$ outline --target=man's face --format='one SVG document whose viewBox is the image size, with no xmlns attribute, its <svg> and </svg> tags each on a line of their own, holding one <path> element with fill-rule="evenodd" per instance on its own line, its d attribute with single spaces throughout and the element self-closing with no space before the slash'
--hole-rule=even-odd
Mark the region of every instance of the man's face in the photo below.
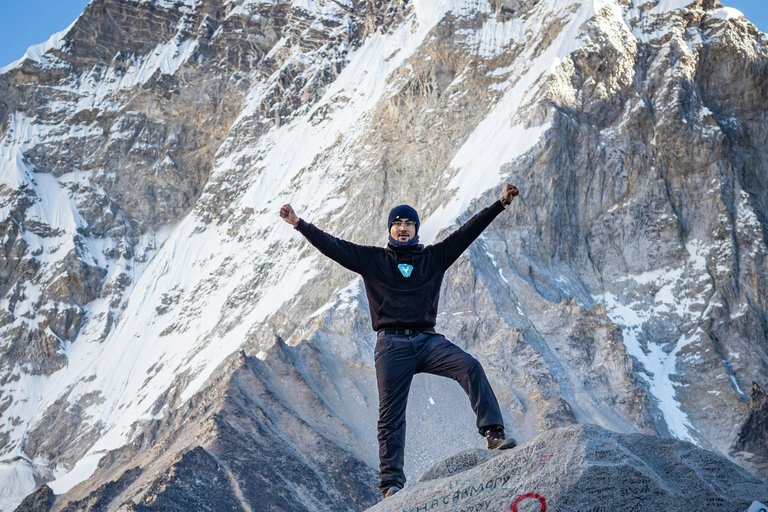
<svg viewBox="0 0 768 512">
<path fill-rule="evenodd" d="M 409 219 L 400 218 L 394 221 L 390 228 L 390 234 L 392 238 L 399 242 L 407 242 L 416 236 L 416 223 Z"/>
</svg>

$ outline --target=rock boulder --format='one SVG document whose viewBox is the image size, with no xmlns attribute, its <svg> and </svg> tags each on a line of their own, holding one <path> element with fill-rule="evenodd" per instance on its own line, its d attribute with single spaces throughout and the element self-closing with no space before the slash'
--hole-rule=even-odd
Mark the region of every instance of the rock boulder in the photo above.
<svg viewBox="0 0 768 512">
<path fill-rule="evenodd" d="M 723 457 L 680 440 L 644 434 L 619 434 L 595 425 L 577 425 L 546 431 L 529 442 L 491 458 L 470 451 L 459 454 L 430 468 L 419 482 L 407 486 L 404 490 L 372 507 L 369 512 L 469 511 L 528 512 L 563 511 L 658 511 L 671 512 L 697 510 L 745 511 L 753 501 L 765 502 L 768 498 L 768 485 Z"/>
</svg>

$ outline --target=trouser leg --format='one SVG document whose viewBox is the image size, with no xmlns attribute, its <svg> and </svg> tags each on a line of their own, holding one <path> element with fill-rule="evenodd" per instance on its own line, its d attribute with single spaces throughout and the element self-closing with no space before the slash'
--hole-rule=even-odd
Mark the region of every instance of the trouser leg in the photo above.
<svg viewBox="0 0 768 512">
<path fill-rule="evenodd" d="M 389 336 L 379 333 L 375 354 L 375 363 L 379 397 L 379 410 L 378 433 L 380 464 L 380 488 L 384 490 L 396 484 L 402 487 L 406 481 L 403 469 L 406 428 L 405 415 L 409 390 L 416 367 L 416 359 L 406 337 Z"/>
<path fill-rule="evenodd" d="M 484 427 L 494 425 L 503 425 L 503 419 L 497 399 L 481 365 L 476 359 L 440 335 L 434 335 L 422 346 L 418 356 L 419 362 L 416 373 L 423 372 L 451 378 L 457 381 L 468 395 L 471 406 L 477 417 L 476 425 L 479 431 Z"/>
</svg>

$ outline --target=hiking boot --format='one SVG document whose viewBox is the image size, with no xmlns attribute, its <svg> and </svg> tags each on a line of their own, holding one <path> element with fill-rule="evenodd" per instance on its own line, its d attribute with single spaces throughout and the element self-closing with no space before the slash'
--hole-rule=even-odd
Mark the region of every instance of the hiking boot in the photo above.
<svg viewBox="0 0 768 512">
<path fill-rule="evenodd" d="M 504 431 L 504 427 L 500 425 L 496 425 L 484 428 L 484 436 L 486 440 L 486 447 L 490 450 L 502 450 L 514 448 L 518 445 L 515 440 L 511 438 L 507 439 Z"/>
<path fill-rule="evenodd" d="M 385 490 L 382 491 L 384 499 L 388 498 L 392 496 L 396 493 L 400 491 L 402 488 L 396 484 L 395 484 L 390 487 L 389 487 Z"/>
</svg>

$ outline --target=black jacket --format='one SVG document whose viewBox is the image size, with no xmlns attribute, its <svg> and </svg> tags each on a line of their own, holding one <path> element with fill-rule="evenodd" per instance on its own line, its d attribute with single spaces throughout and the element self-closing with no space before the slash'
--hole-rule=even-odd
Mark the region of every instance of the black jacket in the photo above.
<svg viewBox="0 0 768 512">
<path fill-rule="evenodd" d="M 441 242 L 427 246 L 419 245 L 407 248 L 398 248 L 389 244 L 386 248 L 353 244 L 332 236 L 301 219 L 295 228 L 313 245 L 325 255 L 352 271 L 362 275 L 369 304 L 373 330 L 396 328 L 428 329 L 435 326 L 441 285 L 444 273 L 505 207 L 500 200 L 477 214 Z M 408 278 L 397 266 L 402 264 L 414 267 Z"/>
</svg>

